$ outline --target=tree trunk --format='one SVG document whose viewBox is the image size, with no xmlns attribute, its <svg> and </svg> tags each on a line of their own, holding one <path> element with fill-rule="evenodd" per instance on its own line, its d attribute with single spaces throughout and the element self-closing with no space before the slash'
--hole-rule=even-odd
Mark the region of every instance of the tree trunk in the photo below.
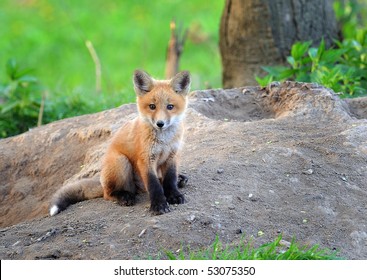
<svg viewBox="0 0 367 280">
<path fill-rule="evenodd" d="M 337 38 L 337 26 L 331 0 L 226 0 L 225 8 L 222 15 L 220 27 L 220 48 L 223 70 L 222 79 L 224 88 L 236 87 L 256 84 L 255 76 L 263 73 L 260 66 L 279 64 L 283 63 L 290 52 L 292 44 L 298 41 L 307 41 L 312 40 L 314 44 L 318 44 L 323 37 L 327 46 L 332 44 L 332 40 Z"/>
</svg>

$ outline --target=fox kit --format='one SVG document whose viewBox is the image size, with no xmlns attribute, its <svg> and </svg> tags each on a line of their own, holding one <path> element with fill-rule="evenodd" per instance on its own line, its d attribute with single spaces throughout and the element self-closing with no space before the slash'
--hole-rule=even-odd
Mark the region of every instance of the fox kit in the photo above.
<svg viewBox="0 0 367 280">
<path fill-rule="evenodd" d="M 150 210 L 156 214 L 162 214 L 169 211 L 169 204 L 183 204 L 185 199 L 178 189 L 178 185 L 186 183 L 187 179 L 177 173 L 178 156 L 182 143 L 184 129 L 183 124 L 184 115 L 187 105 L 187 97 L 190 87 L 190 76 L 188 72 L 180 72 L 170 80 L 154 80 L 145 71 L 135 70 L 133 79 L 134 87 L 137 97 L 138 117 L 122 126 L 115 134 L 107 150 L 103 160 L 100 178 L 84 179 L 74 184 L 70 184 L 63 187 L 56 192 L 51 202 L 50 215 L 55 215 L 70 205 L 79 201 L 103 196 L 106 200 L 117 200 L 118 204 L 130 206 L 134 204 L 137 191 L 142 189 L 148 191 L 151 205 Z"/>
</svg>

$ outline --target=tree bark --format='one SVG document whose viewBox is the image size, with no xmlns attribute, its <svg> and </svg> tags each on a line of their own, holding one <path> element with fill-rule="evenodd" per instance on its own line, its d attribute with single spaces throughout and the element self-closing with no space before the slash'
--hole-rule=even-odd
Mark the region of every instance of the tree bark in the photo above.
<svg viewBox="0 0 367 280">
<path fill-rule="evenodd" d="M 331 0 L 226 0 L 220 24 L 220 49 L 223 69 L 222 80 L 224 88 L 236 87 L 256 84 L 255 76 L 262 73 L 261 66 L 271 65 L 284 63 L 290 52 L 291 47 L 295 42 L 312 40 L 315 46 L 323 37 L 328 47 L 338 35 L 337 26 Z"/>
</svg>

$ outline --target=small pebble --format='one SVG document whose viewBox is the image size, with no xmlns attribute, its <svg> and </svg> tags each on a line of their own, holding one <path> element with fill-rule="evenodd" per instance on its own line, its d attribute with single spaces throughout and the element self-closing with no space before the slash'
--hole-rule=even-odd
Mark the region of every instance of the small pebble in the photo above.
<svg viewBox="0 0 367 280">
<path fill-rule="evenodd" d="M 313 169 L 309 169 L 302 172 L 304 173 L 302 174 L 311 175 L 314 173 Z"/>
<path fill-rule="evenodd" d="M 282 240 L 279 241 L 279 244 L 288 248 L 290 248 L 291 243 L 287 241 L 282 239 Z"/>
<path fill-rule="evenodd" d="M 219 168 L 218 170 L 217 168 L 217 173 L 220 174 L 221 174 L 225 171 L 221 168 Z"/>
<path fill-rule="evenodd" d="M 145 234 L 146 230 L 147 229 L 143 229 L 138 236 L 139 238 L 143 236 Z"/>
<path fill-rule="evenodd" d="M 248 196 L 250 200 L 250 201 L 254 201 L 254 202 L 258 200 L 258 198 L 252 194 L 248 194 L 250 195 Z"/>
<path fill-rule="evenodd" d="M 17 241 L 11 246 L 16 246 L 22 242 L 18 240 L 19 241 Z"/>
</svg>

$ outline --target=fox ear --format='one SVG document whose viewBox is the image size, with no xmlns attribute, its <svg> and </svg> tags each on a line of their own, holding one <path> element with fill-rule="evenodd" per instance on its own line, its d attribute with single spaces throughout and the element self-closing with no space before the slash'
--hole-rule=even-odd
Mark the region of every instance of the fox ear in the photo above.
<svg viewBox="0 0 367 280">
<path fill-rule="evenodd" d="M 186 95 L 188 94 L 190 90 L 191 80 L 190 73 L 187 71 L 182 71 L 177 74 L 171 79 L 170 84 L 174 91 L 179 94 Z"/>
<path fill-rule="evenodd" d="M 134 72 L 133 81 L 134 85 L 134 89 L 137 95 L 143 95 L 148 92 L 153 88 L 153 79 L 151 78 L 149 74 L 142 70 L 135 70 Z"/>
</svg>

